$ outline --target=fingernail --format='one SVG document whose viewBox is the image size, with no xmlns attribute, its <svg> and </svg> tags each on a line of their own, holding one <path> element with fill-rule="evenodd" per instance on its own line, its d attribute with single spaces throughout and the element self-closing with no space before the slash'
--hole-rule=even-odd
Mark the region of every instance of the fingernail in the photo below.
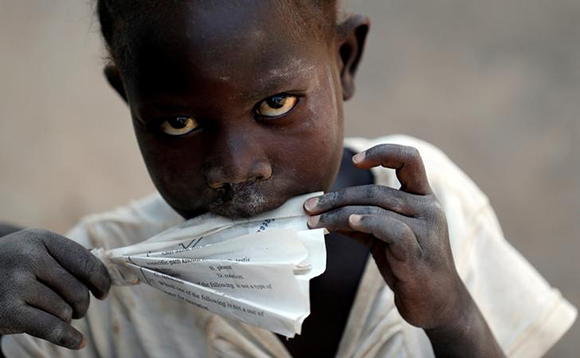
<svg viewBox="0 0 580 358">
<path fill-rule="evenodd" d="M 314 210 L 314 209 L 317 205 L 319 201 L 319 199 L 317 198 L 310 198 L 305 202 L 305 206 L 306 210 L 310 211 Z"/>
<path fill-rule="evenodd" d="M 79 346 L 79 350 L 80 349 L 86 348 L 84 347 L 87 345 L 87 341 L 85 337 L 83 335 L 81 342 Z"/>
<path fill-rule="evenodd" d="M 311 216 L 308 220 L 308 226 L 311 228 L 316 228 L 320 221 L 320 217 L 319 215 L 317 216 Z"/>
<path fill-rule="evenodd" d="M 355 155 L 354 155 L 352 159 L 354 163 L 360 163 L 364 160 L 365 156 L 365 154 L 366 153 L 362 152 Z"/>
<path fill-rule="evenodd" d="M 354 214 L 349 216 L 349 221 L 354 224 L 359 224 L 363 216 Z"/>
</svg>

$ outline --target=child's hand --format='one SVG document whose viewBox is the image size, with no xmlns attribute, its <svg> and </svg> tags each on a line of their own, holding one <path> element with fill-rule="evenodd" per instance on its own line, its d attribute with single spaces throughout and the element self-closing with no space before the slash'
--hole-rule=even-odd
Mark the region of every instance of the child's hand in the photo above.
<svg viewBox="0 0 580 358">
<path fill-rule="evenodd" d="M 70 325 L 71 319 L 84 317 L 88 309 L 90 299 L 89 290 L 98 298 L 104 298 L 110 289 L 110 280 L 106 269 L 100 260 L 79 244 L 52 232 L 36 229 L 27 229 L 0 238 L 0 271 L 2 275 L 0 282 L 0 335 L 20 333 L 26 333 L 70 349 L 81 349 L 86 343 L 82 334 Z"/>
<path fill-rule="evenodd" d="M 430 188 L 420 154 L 415 148 L 387 144 L 374 147 L 353 157 L 356 167 L 363 169 L 379 166 L 396 169 L 396 175 L 403 186 L 398 190 L 378 185 L 351 187 L 307 200 L 304 209 L 312 215 L 308 223 L 311 228 L 324 227 L 332 231 L 337 231 L 354 238 L 368 246 L 383 277 L 395 294 L 395 303 L 402 317 L 412 325 L 423 328 L 430 340 L 436 357 L 505 357 L 481 313 L 457 273 L 451 251 L 445 214 Z"/>
<path fill-rule="evenodd" d="M 458 305 L 465 301 L 466 290 L 457 273 L 450 248 L 446 218 L 440 205 L 430 188 L 420 154 L 415 148 L 386 144 L 374 147 L 353 157 L 354 164 L 359 168 L 364 169 L 379 166 L 396 169 L 397 176 L 402 185 L 400 190 L 378 185 L 371 185 L 347 188 L 305 201 L 305 210 L 312 215 L 309 221 L 310 228 L 324 227 L 331 231 L 337 231 L 354 238 L 368 246 L 382 275 L 395 294 L 395 302 L 402 317 L 412 325 L 426 329 L 432 329 L 451 322 L 454 312 L 461 311 Z"/>
</svg>

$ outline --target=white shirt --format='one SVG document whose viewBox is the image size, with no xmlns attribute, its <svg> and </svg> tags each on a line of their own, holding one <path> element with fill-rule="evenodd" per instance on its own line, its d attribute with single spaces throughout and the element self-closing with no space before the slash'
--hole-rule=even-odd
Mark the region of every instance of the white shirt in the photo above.
<svg viewBox="0 0 580 358">
<path fill-rule="evenodd" d="M 356 152 L 384 143 L 397 143 L 416 147 L 421 153 L 430 183 L 446 214 L 451 244 L 457 270 L 486 319 L 496 338 L 508 357 L 529 358 L 542 356 L 573 324 L 577 312 L 505 239 L 487 198 L 468 177 L 439 150 L 426 142 L 406 136 L 396 135 L 375 139 L 351 138 L 345 140 L 345 146 Z M 104 301 L 92 300 L 87 316 L 73 324 L 88 338 L 88 346 L 81 351 L 70 351 L 27 335 L 3 336 L 2 350 L 8 358 L 41 357 L 131 358 L 214 357 L 265 357 L 290 358 L 289 353 L 274 334 L 239 322 L 222 318 L 175 299 L 147 285 L 112 287 L 108 298 Z M 424 332 L 406 323 L 398 313 L 393 300 L 393 293 L 384 282 L 373 261 L 369 257 L 337 354 L 337 358 L 372 357 L 434 357 L 431 346 Z M 87 216 L 67 236 L 88 248 L 102 247 L 110 249 L 140 242 L 182 221 L 157 193 L 110 212 Z M 372 168 L 375 184 L 398 188 L 399 184 L 391 169 Z"/>
</svg>

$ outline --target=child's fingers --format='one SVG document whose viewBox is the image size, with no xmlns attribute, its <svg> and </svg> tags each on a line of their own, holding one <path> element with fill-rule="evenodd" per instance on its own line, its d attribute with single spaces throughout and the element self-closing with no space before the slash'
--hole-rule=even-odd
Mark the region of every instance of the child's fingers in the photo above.
<svg viewBox="0 0 580 358">
<path fill-rule="evenodd" d="M 97 257 L 93 255 L 85 248 L 79 244 L 71 240 L 53 233 L 49 233 L 42 237 L 51 256 L 63 267 L 90 289 L 94 296 L 103 299 L 107 294 L 111 285 L 110 279 L 107 271 L 104 265 Z"/>
<path fill-rule="evenodd" d="M 402 185 L 401 190 L 414 194 L 425 195 L 432 193 L 427 177 L 423 163 L 419 152 L 417 148 L 393 144 L 382 144 L 371 148 L 354 156 L 353 161 L 357 168 L 366 169 L 378 166 L 382 166 L 387 168 L 396 169 L 396 175 Z"/>
<path fill-rule="evenodd" d="M 21 313 L 20 316 L 22 331 L 38 338 L 46 340 L 60 346 L 71 349 L 82 349 L 86 344 L 84 336 L 77 330 L 67 323 L 50 314 L 31 306 L 26 306 Z"/>
<path fill-rule="evenodd" d="M 405 262 L 416 256 L 421 249 L 417 240 L 413 232 L 409 226 L 402 221 L 390 215 L 362 215 L 354 214 L 349 217 L 349 225 L 355 230 L 370 234 L 387 244 L 395 259 Z"/>
<path fill-rule="evenodd" d="M 304 208 L 310 214 L 319 214 L 338 207 L 353 205 L 377 206 L 410 217 L 416 216 L 421 209 L 424 197 L 420 196 L 416 196 L 396 189 L 380 185 L 365 185 L 363 186 L 349 187 L 325 194 L 321 196 L 309 199 L 305 203 Z"/>
<path fill-rule="evenodd" d="M 88 310 L 90 302 L 90 294 L 88 288 L 77 279 L 50 256 L 45 259 L 43 267 L 36 274 L 39 280 L 47 284 L 52 290 L 58 294 L 70 305 L 73 310 L 73 319 L 83 318 Z"/>
<path fill-rule="evenodd" d="M 43 284 L 37 281 L 33 281 L 29 284 L 29 288 L 23 295 L 24 301 L 29 305 L 44 311 L 58 318 L 67 323 L 71 322 L 73 315 L 73 310 L 59 295 Z"/>
<path fill-rule="evenodd" d="M 392 216 L 391 217 L 401 220 L 410 220 L 410 219 L 399 214 L 374 206 L 345 206 L 328 211 L 320 215 L 312 216 L 308 219 L 308 225 L 310 229 L 321 228 L 325 228 L 331 232 L 338 231 L 353 231 L 353 229 L 349 223 L 349 217 L 354 214 L 365 215 Z"/>
</svg>

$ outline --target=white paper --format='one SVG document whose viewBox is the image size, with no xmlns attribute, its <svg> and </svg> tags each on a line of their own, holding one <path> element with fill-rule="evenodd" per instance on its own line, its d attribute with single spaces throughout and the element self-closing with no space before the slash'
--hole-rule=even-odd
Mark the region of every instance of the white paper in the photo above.
<svg viewBox="0 0 580 358">
<path fill-rule="evenodd" d="M 241 321 L 289 337 L 300 334 L 302 323 L 310 313 L 309 280 L 323 273 L 326 266 L 326 252 L 324 240 L 324 229 L 309 230 L 306 223 L 308 218 L 303 209 L 304 200 L 323 194 L 313 193 L 293 198 L 277 209 L 252 218 L 244 219 L 231 219 L 208 213 L 186 221 L 138 244 L 108 251 L 99 249 L 92 252 L 106 264 L 114 285 L 145 283 L 170 295 L 216 314 Z"/>
</svg>

